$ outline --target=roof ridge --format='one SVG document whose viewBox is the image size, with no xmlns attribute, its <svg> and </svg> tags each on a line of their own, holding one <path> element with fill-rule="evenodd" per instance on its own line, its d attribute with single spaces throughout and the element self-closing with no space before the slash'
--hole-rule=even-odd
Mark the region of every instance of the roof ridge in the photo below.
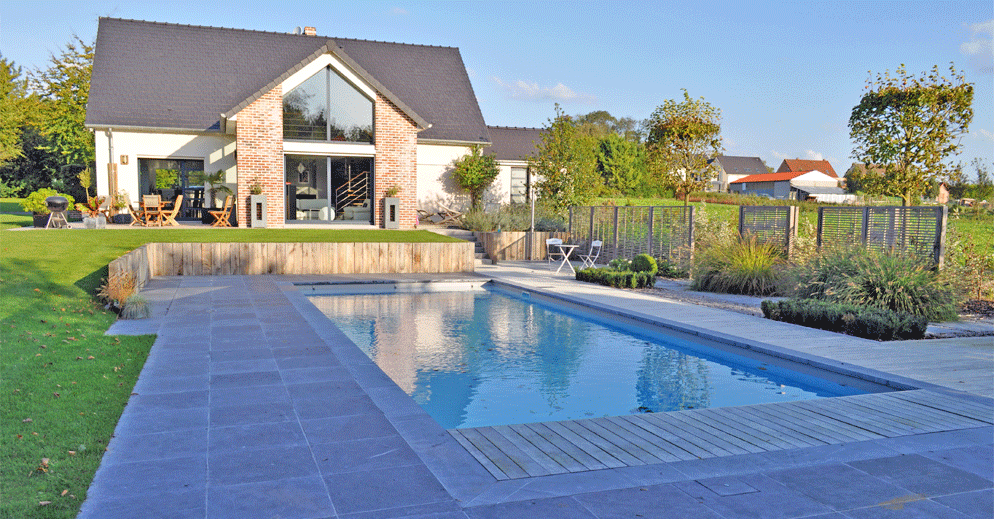
<svg viewBox="0 0 994 519">
<path fill-rule="evenodd" d="M 509 126 L 491 125 L 487 125 L 488 128 L 497 129 L 502 129 L 525 130 L 542 130 L 545 128 L 535 127 L 523 127 Z"/>
<path fill-rule="evenodd" d="M 105 20 L 140 23 L 154 25 L 191 28 L 198 29 L 210 29 L 285 36 L 292 37 L 304 37 L 304 36 L 291 33 L 240 28 L 204 25 L 187 24 L 171 22 L 165 22 L 133 19 L 106 17 L 99 17 L 98 21 Z M 308 37 L 327 40 L 365 42 L 417 47 L 442 48 L 457 49 L 459 47 L 384 41 L 316 35 Z"/>
</svg>

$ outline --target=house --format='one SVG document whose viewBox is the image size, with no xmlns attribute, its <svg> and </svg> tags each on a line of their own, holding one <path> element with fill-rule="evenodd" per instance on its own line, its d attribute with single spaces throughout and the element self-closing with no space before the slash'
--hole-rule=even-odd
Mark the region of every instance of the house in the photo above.
<svg viewBox="0 0 994 519">
<path fill-rule="evenodd" d="M 310 27 L 291 34 L 105 18 L 99 20 L 86 124 L 96 135 L 97 189 L 102 196 L 123 190 L 134 200 L 141 194 L 158 193 L 169 199 L 184 194 L 180 217 L 197 218 L 206 207 L 221 204 L 223 196 L 212 200 L 202 175 L 221 172 L 223 183 L 235 193 L 238 226 L 248 226 L 250 187 L 260 184 L 267 201 L 266 226 L 281 227 L 306 219 L 318 222 L 345 217 L 347 208 L 372 200 L 372 211 L 348 211 L 363 218 L 354 223 L 383 225 L 383 198 L 390 188 L 398 188 L 400 228 L 413 228 L 418 207 L 457 202 L 463 195 L 451 186 L 451 164 L 474 146 L 492 143 L 458 48 L 321 37 Z M 507 188 L 500 196 L 510 200 L 513 166 L 509 162 Z"/>
<path fill-rule="evenodd" d="M 722 192 L 729 192 L 729 183 L 750 175 L 768 173 L 768 170 L 764 162 L 758 157 L 749 157 L 720 155 L 714 159 L 718 166 L 719 170 L 717 179 L 712 182 L 712 190 Z"/>
<path fill-rule="evenodd" d="M 854 196 L 846 194 L 843 189 L 838 187 L 838 180 L 820 171 L 809 171 L 807 172 L 785 172 L 769 173 L 746 176 L 730 183 L 730 192 L 747 195 L 755 195 L 775 199 L 788 199 L 805 200 L 809 199 L 837 203 L 849 203 L 849 198 Z"/>
<path fill-rule="evenodd" d="M 533 179 L 528 168 L 528 159 L 536 155 L 539 151 L 538 146 L 541 142 L 542 128 L 528 128 L 489 126 L 488 128 L 492 143 L 486 152 L 493 155 L 500 165 L 500 174 L 495 182 L 495 186 L 491 190 L 491 198 L 502 200 L 506 199 L 513 203 L 522 203 L 527 202 Z"/>
<path fill-rule="evenodd" d="M 831 164 L 826 160 L 784 159 L 776 171 L 777 173 L 788 172 L 797 172 L 818 171 L 828 175 L 834 178 L 839 178 Z"/>
</svg>

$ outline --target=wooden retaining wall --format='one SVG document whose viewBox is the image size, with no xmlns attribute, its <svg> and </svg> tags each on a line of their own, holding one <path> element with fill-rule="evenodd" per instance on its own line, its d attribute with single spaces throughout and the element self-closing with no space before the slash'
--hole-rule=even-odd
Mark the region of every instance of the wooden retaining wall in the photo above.
<svg viewBox="0 0 994 519">
<path fill-rule="evenodd" d="M 546 238 L 560 238 L 566 243 L 569 239 L 570 234 L 566 232 L 475 232 L 476 236 L 481 242 L 488 257 L 498 261 L 509 261 L 546 260 Z"/>
<path fill-rule="evenodd" d="M 153 276 L 244 275 L 277 274 L 291 275 L 316 274 L 376 274 L 473 272 L 475 267 L 474 246 L 471 242 L 454 243 L 149 243 L 124 255 L 109 264 L 109 274 L 128 269 L 134 273 L 139 288 Z"/>
</svg>

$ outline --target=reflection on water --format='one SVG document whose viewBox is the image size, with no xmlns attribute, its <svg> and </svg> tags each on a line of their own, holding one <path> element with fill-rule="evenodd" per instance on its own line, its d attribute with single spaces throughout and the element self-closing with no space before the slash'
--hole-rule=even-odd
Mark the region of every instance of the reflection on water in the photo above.
<svg viewBox="0 0 994 519">
<path fill-rule="evenodd" d="M 813 398 L 840 394 L 771 378 L 760 366 L 726 366 L 709 357 L 691 355 L 677 338 L 663 343 L 571 315 L 520 298 L 490 291 L 416 293 L 412 294 L 316 296 L 311 301 L 444 428 L 468 427 L 561 420 Z"/>
</svg>

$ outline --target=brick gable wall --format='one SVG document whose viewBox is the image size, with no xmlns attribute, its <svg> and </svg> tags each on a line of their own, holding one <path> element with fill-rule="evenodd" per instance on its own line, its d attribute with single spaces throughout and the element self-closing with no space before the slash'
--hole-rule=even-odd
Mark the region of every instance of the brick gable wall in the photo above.
<svg viewBox="0 0 994 519">
<path fill-rule="evenodd" d="M 237 181 L 236 198 L 238 227 L 248 227 L 250 221 L 249 206 L 250 188 L 257 178 L 263 184 L 263 193 L 267 199 L 267 209 L 266 220 L 268 228 L 283 227 L 285 214 L 284 201 L 283 144 L 282 93 L 281 87 L 277 86 L 239 112 L 236 126 Z"/>
<path fill-rule="evenodd" d="M 417 127 L 413 120 L 404 114 L 397 106 L 381 95 L 377 95 L 374 110 L 375 139 L 376 153 L 374 168 L 374 224 L 382 227 L 384 218 L 383 199 L 388 188 L 395 186 L 401 188 L 398 195 L 400 199 L 399 216 L 400 229 L 413 228 L 415 224 L 417 184 Z"/>
</svg>

